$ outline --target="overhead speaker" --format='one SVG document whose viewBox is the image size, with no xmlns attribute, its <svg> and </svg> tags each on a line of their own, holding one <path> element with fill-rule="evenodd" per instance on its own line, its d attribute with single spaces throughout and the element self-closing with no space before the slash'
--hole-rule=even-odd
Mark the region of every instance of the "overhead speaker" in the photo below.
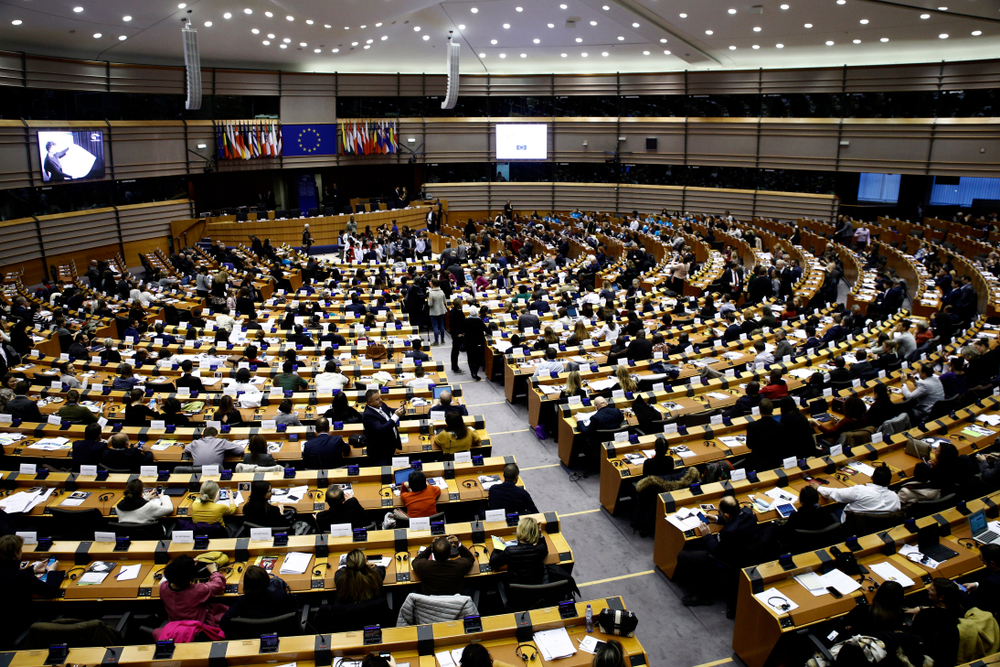
<svg viewBox="0 0 1000 667">
<path fill-rule="evenodd" d="M 459 66 L 460 44 L 449 38 L 447 57 L 447 68 L 448 76 L 447 91 L 445 99 L 442 103 L 441 108 L 450 110 L 454 108 L 457 102 L 458 91 L 459 87 Z"/>
<path fill-rule="evenodd" d="M 197 31 L 188 22 L 182 30 L 186 71 L 187 92 L 186 109 L 191 110 L 199 110 L 202 102 L 202 82 Z"/>
</svg>

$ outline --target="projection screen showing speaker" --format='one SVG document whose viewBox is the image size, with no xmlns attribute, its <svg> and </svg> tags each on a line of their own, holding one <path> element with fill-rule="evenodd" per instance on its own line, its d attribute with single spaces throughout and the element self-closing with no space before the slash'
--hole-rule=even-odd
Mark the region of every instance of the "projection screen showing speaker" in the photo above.
<svg viewBox="0 0 1000 667">
<path fill-rule="evenodd" d="M 104 178 L 105 170 L 103 132 L 95 130 L 69 131 L 45 131 L 39 130 L 37 134 L 42 180 L 47 183 L 74 180 L 88 180 Z"/>
<path fill-rule="evenodd" d="M 543 160 L 547 159 L 547 124 L 519 124 L 497 124 L 495 133 L 496 161 Z"/>
</svg>

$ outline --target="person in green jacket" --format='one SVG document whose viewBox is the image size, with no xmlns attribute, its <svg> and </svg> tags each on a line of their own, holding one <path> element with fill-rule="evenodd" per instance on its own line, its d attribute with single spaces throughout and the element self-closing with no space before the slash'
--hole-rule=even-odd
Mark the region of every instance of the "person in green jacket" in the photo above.
<svg viewBox="0 0 1000 667">
<path fill-rule="evenodd" d="M 75 389 L 70 389 L 66 395 L 66 404 L 61 407 L 58 411 L 58 415 L 62 420 L 74 423 L 90 424 L 98 422 L 98 416 L 92 412 L 86 407 L 79 405 L 80 393 Z"/>
<path fill-rule="evenodd" d="M 307 389 L 308 385 L 307 381 L 297 374 L 293 372 L 293 361 L 285 361 L 282 368 L 283 372 L 275 377 L 273 382 L 274 386 L 279 386 L 285 391 L 294 391 L 298 389 Z"/>
</svg>

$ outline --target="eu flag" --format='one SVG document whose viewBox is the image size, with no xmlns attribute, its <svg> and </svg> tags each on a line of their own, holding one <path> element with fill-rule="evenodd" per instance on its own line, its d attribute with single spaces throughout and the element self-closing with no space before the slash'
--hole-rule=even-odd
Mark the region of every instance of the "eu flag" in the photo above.
<svg viewBox="0 0 1000 667">
<path fill-rule="evenodd" d="M 282 125 L 283 153 L 284 157 L 324 155 L 335 155 L 337 151 L 337 124 L 310 124 L 308 125 Z"/>
</svg>

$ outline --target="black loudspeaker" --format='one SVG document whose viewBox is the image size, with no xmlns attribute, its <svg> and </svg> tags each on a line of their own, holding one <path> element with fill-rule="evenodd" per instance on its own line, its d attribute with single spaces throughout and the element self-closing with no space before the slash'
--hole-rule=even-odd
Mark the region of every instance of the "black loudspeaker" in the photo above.
<svg viewBox="0 0 1000 667">
<path fill-rule="evenodd" d="M 645 140 L 646 150 L 657 150 L 658 143 L 658 139 L 655 137 L 647 137 Z"/>
</svg>

